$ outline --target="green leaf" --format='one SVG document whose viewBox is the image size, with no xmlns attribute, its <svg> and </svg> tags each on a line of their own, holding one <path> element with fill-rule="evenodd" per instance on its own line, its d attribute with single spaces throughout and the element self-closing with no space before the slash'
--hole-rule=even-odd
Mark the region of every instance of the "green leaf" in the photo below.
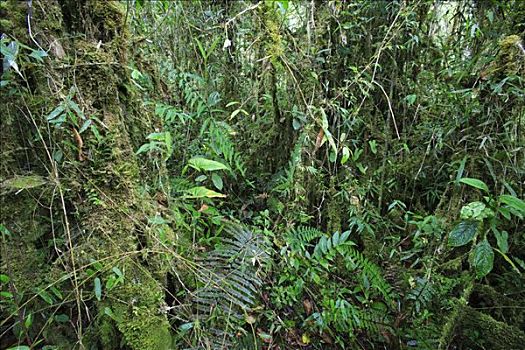
<svg viewBox="0 0 525 350">
<path fill-rule="evenodd" d="M 55 321 L 59 322 L 60 323 L 65 323 L 69 321 L 69 316 L 65 314 L 59 314 L 54 316 Z"/>
<path fill-rule="evenodd" d="M 25 328 L 28 329 L 30 328 L 33 323 L 33 315 L 32 313 L 28 313 L 30 314 L 25 318 L 24 323 Z"/>
<path fill-rule="evenodd" d="M 329 143 L 334 153 L 337 155 L 337 147 L 335 143 L 334 139 L 329 129 L 329 125 L 327 117 L 325 112 L 323 108 L 321 108 L 322 123 L 321 123 L 323 131 L 324 131 L 324 137 Z"/>
<path fill-rule="evenodd" d="M 185 331 L 187 331 L 193 328 L 193 323 L 191 322 L 187 323 L 185 323 L 180 326 L 179 327 L 180 330 L 184 332 Z"/>
<path fill-rule="evenodd" d="M 463 174 L 467 159 L 467 156 L 465 156 L 460 163 L 460 165 L 458 169 L 455 181 L 456 186 L 458 184 L 463 175 Z"/>
<path fill-rule="evenodd" d="M 10 281 L 10 280 L 9 276 L 8 276 L 4 274 L 0 274 L 0 282 L 2 283 L 6 283 Z"/>
<path fill-rule="evenodd" d="M 117 322 L 122 322 L 122 321 L 121 317 L 114 313 L 111 308 L 107 307 L 104 308 L 104 313 L 111 318 Z"/>
<path fill-rule="evenodd" d="M 512 208 L 513 208 L 524 215 L 525 215 L 525 201 L 522 200 L 514 196 L 510 195 L 502 195 L 498 198 L 500 202 L 505 204 Z"/>
<path fill-rule="evenodd" d="M 40 288 L 37 289 L 37 294 L 46 302 L 51 305 L 53 304 L 53 300 L 50 294 L 46 291 Z"/>
<path fill-rule="evenodd" d="M 463 221 L 458 224 L 450 233 L 448 239 L 448 245 L 452 247 L 457 247 L 462 246 L 470 242 L 474 237 L 477 231 L 479 225 L 479 221 L 470 220 L 466 220 L 468 221 Z"/>
<path fill-rule="evenodd" d="M 488 241 L 485 239 L 476 246 L 472 253 L 471 260 L 472 265 L 475 270 L 477 278 L 481 278 L 487 275 L 493 268 L 494 254 L 493 250 Z"/>
<path fill-rule="evenodd" d="M 375 154 L 377 154 L 377 144 L 376 140 L 371 140 L 368 142 L 372 153 Z"/>
<path fill-rule="evenodd" d="M 19 345 L 19 346 L 12 347 L 7 349 L 8 350 L 30 350 L 30 347 L 28 346 L 23 345 Z"/>
<path fill-rule="evenodd" d="M 152 145 L 149 143 L 145 143 L 147 144 L 143 144 L 136 152 L 137 155 L 142 153 L 147 152 L 152 148 Z"/>
<path fill-rule="evenodd" d="M 460 182 L 484 191 L 488 193 L 489 191 L 488 186 L 482 181 L 477 179 L 471 178 L 463 178 L 458 181 Z"/>
<path fill-rule="evenodd" d="M 222 177 L 215 173 L 213 173 L 212 176 L 212 181 L 214 185 L 219 191 L 223 189 L 223 182 Z"/>
<path fill-rule="evenodd" d="M 102 289 L 101 281 L 100 278 L 96 277 L 94 280 L 94 290 L 95 296 L 98 301 L 101 301 Z"/>
<path fill-rule="evenodd" d="M 83 133 L 92 123 L 91 119 L 87 119 L 83 124 L 79 130 L 79 134 Z"/>
<path fill-rule="evenodd" d="M 345 164 L 347 162 L 350 156 L 349 148 L 345 146 L 344 148 L 343 146 L 342 153 L 341 163 L 342 165 Z"/>
<path fill-rule="evenodd" d="M 481 215 L 486 207 L 484 203 L 477 201 L 476 202 L 472 202 L 462 207 L 461 212 L 461 218 L 464 219 L 478 219 Z"/>
<path fill-rule="evenodd" d="M 206 171 L 226 170 L 230 170 L 230 168 L 226 165 L 222 163 L 212 160 L 207 159 L 202 157 L 194 157 L 188 161 L 188 165 L 199 171 L 203 170 Z"/>
<path fill-rule="evenodd" d="M 499 230 L 493 228 L 493 232 L 496 238 L 498 247 L 502 252 L 506 254 L 508 251 L 508 233 L 505 231 L 500 232 Z"/>
<path fill-rule="evenodd" d="M 75 112 L 76 116 L 83 118 L 84 118 L 84 114 L 81 110 L 77 103 L 76 103 L 72 100 L 67 100 L 67 101 L 69 108 L 70 108 Z"/>
<path fill-rule="evenodd" d="M 199 175 L 199 176 L 195 178 L 195 181 L 199 183 L 204 181 L 208 178 L 207 177 L 206 175 Z"/>
<path fill-rule="evenodd" d="M 185 191 L 187 194 L 181 197 L 184 198 L 222 198 L 226 197 L 226 195 L 219 193 L 202 186 L 198 186 L 192 188 Z"/>
<path fill-rule="evenodd" d="M 43 62 L 43 58 L 48 56 L 48 55 L 45 51 L 41 50 L 33 50 L 31 54 L 29 56 L 34 58 L 41 62 Z"/>
<path fill-rule="evenodd" d="M 10 299 L 14 298 L 13 297 L 12 293 L 4 291 L 0 291 L 0 296 L 4 298 Z"/>
<path fill-rule="evenodd" d="M 514 263 L 505 253 L 500 250 L 496 248 L 493 249 L 495 250 L 507 261 L 518 274 L 521 274 L 520 270 L 517 267 Z"/>
<path fill-rule="evenodd" d="M 115 266 L 115 267 L 112 268 L 112 271 L 120 278 L 124 278 L 124 274 L 123 273 L 119 268 Z"/>
<path fill-rule="evenodd" d="M 46 119 L 49 121 L 54 119 L 60 115 L 64 110 L 65 109 L 63 105 L 61 104 L 55 108 L 47 117 Z"/>
</svg>

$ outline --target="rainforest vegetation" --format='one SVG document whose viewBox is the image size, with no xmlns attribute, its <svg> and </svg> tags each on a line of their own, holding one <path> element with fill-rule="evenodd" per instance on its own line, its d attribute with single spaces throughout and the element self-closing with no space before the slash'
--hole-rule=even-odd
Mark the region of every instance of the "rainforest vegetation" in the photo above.
<svg viewBox="0 0 525 350">
<path fill-rule="evenodd" d="M 184 349 L 476 349 L 501 350 L 525 348 L 525 0 L 395 0 L 385 1 L 257 0 L 157 0 L 1 0 L 0 5 L 1 58 L 0 183 L 0 350 L 106 349 L 151 350 Z"/>
</svg>

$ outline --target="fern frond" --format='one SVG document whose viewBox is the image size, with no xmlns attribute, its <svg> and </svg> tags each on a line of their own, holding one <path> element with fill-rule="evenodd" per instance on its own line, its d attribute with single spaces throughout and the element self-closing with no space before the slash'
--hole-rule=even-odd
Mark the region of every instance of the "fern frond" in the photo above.
<svg viewBox="0 0 525 350">
<path fill-rule="evenodd" d="M 322 237 L 325 237 L 325 233 L 324 233 L 316 228 L 303 226 L 299 226 L 301 227 L 291 229 L 285 236 L 286 241 L 290 246 L 294 250 L 301 251 L 301 252 L 305 251 L 307 247 L 311 245 L 311 242 Z"/>
<path fill-rule="evenodd" d="M 386 301 L 391 302 L 392 300 L 392 289 L 390 285 L 383 277 L 380 267 L 375 264 L 364 257 L 362 253 L 351 247 L 349 247 L 345 250 L 346 264 L 346 268 L 352 270 L 361 269 L 363 274 L 365 274 L 369 280 L 371 284 L 371 286 L 379 290 L 381 294 Z"/>
<path fill-rule="evenodd" d="M 225 230 L 226 235 L 220 239 L 220 243 L 200 261 L 201 272 L 198 278 L 202 286 L 198 288 L 193 299 L 194 304 L 200 315 L 199 318 L 205 322 L 212 313 L 217 312 L 227 315 L 233 319 L 242 319 L 245 314 L 255 307 L 259 299 L 259 291 L 262 284 L 261 275 L 261 268 L 267 264 L 270 258 L 266 241 L 260 236 L 247 229 L 233 225 L 228 225 Z M 224 343 L 224 339 L 217 338 L 210 341 L 218 344 Z M 227 325 L 222 331 L 222 338 L 228 333 Z"/>
</svg>

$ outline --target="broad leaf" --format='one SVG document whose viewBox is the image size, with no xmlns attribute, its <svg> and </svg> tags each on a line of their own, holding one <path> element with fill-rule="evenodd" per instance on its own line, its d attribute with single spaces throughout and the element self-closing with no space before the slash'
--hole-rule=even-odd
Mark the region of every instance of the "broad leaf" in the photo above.
<svg viewBox="0 0 525 350">
<path fill-rule="evenodd" d="M 481 278 L 487 275 L 493 268 L 494 254 L 493 250 L 488 241 L 484 238 L 475 248 L 472 253 L 471 260 L 472 266 L 474 267 L 477 277 Z"/>
<path fill-rule="evenodd" d="M 450 233 L 448 238 L 448 242 L 449 246 L 456 247 L 462 246 L 470 242 L 474 237 L 477 231 L 479 225 L 479 221 L 470 220 L 466 220 L 468 221 L 463 221 L 458 224 Z"/>
<path fill-rule="evenodd" d="M 489 191 L 488 186 L 482 181 L 477 179 L 471 178 L 463 178 L 458 181 L 460 182 L 484 191 L 488 193 Z"/>
<path fill-rule="evenodd" d="M 230 168 L 226 165 L 222 163 L 212 160 L 207 159 L 202 157 L 194 157 L 188 161 L 188 165 L 199 171 L 203 170 L 205 171 L 226 170 L 230 170 Z"/>
<path fill-rule="evenodd" d="M 226 195 L 219 193 L 202 186 L 198 186 L 192 188 L 185 191 L 186 195 L 183 196 L 183 198 L 221 198 L 226 197 Z"/>
<path fill-rule="evenodd" d="M 482 213 L 486 206 L 484 203 L 478 201 L 476 202 L 472 202 L 462 207 L 461 212 L 461 218 L 464 219 L 476 219 L 481 216 Z"/>
</svg>

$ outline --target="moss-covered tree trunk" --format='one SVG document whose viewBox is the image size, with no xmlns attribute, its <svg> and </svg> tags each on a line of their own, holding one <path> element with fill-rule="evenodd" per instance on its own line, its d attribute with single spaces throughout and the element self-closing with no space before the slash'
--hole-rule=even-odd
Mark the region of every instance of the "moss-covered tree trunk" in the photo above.
<svg viewBox="0 0 525 350">
<path fill-rule="evenodd" d="M 128 38 L 125 21 L 126 9 L 117 1 L 65 1 L 1 2 L 2 32 L 6 34 L 7 42 L 19 42 L 31 48 L 20 48 L 17 59 L 21 74 L 9 74 L 9 83 L 1 92 L 6 118 L 2 117 L 2 149 L 1 176 L 2 272 L 10 280 L 2 286 L 2 291 L 11 294 L 1 316 L 2 349 L 18 344 L 35 345 L 52 345 L 65 349 L 100 348 L 167 349 L 171 344 L 169 325 L 164 309 L 163 281 L 165 273 L 156 256 L 148 256 L 147 252 L 162 249 L 146 225 L 148 215 L 155 212 L 154 202 L 140 192 L 139 167 L 134 152 L 134 140 L 142 139 L 145 131 L 136 127 L 144 112 L 131 87 L 127 54 Z M 59 105 L 65 106 L 61 123 L 51 125 L 45 118 Z M 38 45 L 50 55 L 41 63 L 34 64 L 29 55 Z M 71 331 L 70 323 L 74 325 L 75 335 Z M 90 123 L 82 134 L 82 126 Z"/>
</svg>

